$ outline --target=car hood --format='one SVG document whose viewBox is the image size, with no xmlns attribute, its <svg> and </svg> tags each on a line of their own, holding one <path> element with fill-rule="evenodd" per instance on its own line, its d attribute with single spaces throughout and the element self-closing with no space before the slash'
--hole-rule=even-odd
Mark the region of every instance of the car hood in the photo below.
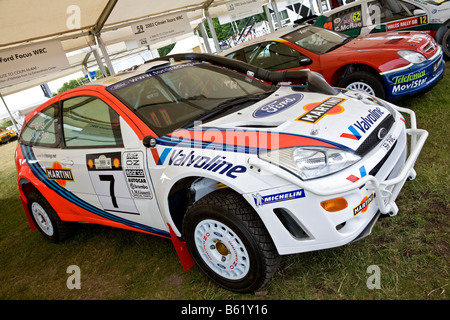
<svg viewBox="0 0 450 320">
<path fill-rule="evenodd" d="M 348 90 L 340 90 L 338 94 L 332 96 L 318 93 L 304 92 L 288 87 L 282 87 L 268 97 L 250 106 L 209 122 L 202 124 L 197 123 L 196 127 L 189 129 L 194 140 L 202 140 L 203 146 L 212 146 L 220 148 L 219 144 L 224 144 L 229 148 L 245 148 L 240 151 L 251 152 L 256 152 L 261 149 L 274 149 L 299 146 L 312 146 L 337 148 L 361 152 L 365 141 L 380 129 L 379 125 L 389 118 L 393 120 L 389 110 L 378 100 L 369 95 Z M 171 135 L 185 136 L 185 132 L 176 132 Z"/>
<path fill-rule="evenodd" d="M 427 58 L 431 57 L 437 51 L 437 46 L 432 37 L 424 33 L 415 31 L 400 31 L 394 32 L 377 33 L 358 36 L 357 38 L 341 47 L 335 52 L 341 54 L 345 51 L 351 51 L 353 55 L 356 50 L 367 50 L 379 52 L 382 50 L 387 51 L 410 50 L 417 51 L 424 55 Z"/>
</svg>

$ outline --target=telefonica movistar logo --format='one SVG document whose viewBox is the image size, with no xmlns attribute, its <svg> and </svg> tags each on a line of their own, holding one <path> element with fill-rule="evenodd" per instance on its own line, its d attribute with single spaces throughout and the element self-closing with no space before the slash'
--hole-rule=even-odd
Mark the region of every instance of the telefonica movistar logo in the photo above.
<svg viewBox="0 0 450 320">
<path fill-rule="evenodd" d="M 420 72 L 415 73 L 411 73 L 407 75 L 393 77 L 392 80 L 393 81 L 395 85 L 398 84 L 406 83 L 411 81 L 419 79 L 425 76 L 426 75 L 426 71 L 425 70 Z"/>
<path fill-rule="evenodd" d="M 269 116 L 278 113 L 291 107 L 303 99 L 303 94 L 291 94 L 275 100 L 258 108 L 258 109 L 254 111 L 253 116 L 255 118 L 260 118 Z"/>
</svg>

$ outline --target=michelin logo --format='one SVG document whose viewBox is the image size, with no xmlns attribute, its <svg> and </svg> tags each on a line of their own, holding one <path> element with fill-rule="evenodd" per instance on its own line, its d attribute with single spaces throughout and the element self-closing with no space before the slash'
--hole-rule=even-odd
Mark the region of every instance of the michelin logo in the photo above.
<svg viewBox="0 0 450 320">
<path fill-rule="evenodd" d="M 300 189 L 292 191 L 291 191 L 275 194 L 263 196 L 258 193 L 254 194 L 252 194 L 256 206 L 259 207 L 264 206 L 262 205 L 278 202 L 301 198 L 305 197 L 305 194 L 304 189 Z"/>
</svg>

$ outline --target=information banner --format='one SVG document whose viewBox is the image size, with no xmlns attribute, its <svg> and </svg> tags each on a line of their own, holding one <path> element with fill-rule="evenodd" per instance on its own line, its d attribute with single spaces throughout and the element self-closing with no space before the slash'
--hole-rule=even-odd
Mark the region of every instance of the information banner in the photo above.
<svg viewBox="0 0 450 320">
<path fill-rule="evenodd" d="M 135 38 L 139 47 L 151 45 L 170 39 L 174 39 L 174 43 L 177 38 L 193 32 L 189 22 L 189 19 L 186 12 L 181 13 L 177 13 L 149 19 L 135 23 L 131 25 Z"/>
<path fill-rule="evenodd" d="M 0 50 L 0 88 L 15 84 L 52 73 L 70 67 L 69 63 L 60 41 L 56 40 L 52 40 L 9 49 Z"/>
<path fill-rule="evenodd" d="M 262 13 L 263 11 L 261 0 L 238 0 L 231 2 L 227 3 L 227 9 L 229 13 L 230 19 L 233 21 L 238 20 L 255 15 Z"/>
</svg>

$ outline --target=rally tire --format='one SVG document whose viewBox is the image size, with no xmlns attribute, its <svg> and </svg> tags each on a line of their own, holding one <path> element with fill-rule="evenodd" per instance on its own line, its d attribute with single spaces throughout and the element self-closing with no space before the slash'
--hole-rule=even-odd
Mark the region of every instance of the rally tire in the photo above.
<svg viewBox="0 0 450 320">
<path fill-rule="evenodd" d="M 220 286 L 231 291 L 243 293 L 253 292 L 264 286 L 271 278 L 278 268 L 281 259 L 272 240 L 259 216 L 242 196 L 229 189 L 223 189 L 208 194 L 190 207 L 187 211 L 183 223 L 183 237 L 194 260 L 199 268 L 211 279 Z"/>
<path fill-rule="evenodd" d="M 450 59 L 450 26 L 445 33 L 442 39 L 442 45 L 445 55 L 447 59 Z"/>
<path fill-rule="evenodd" d="M 356 90 L 360 90 L 373 95 L 381 99 L 385 99 L 386 95 L 384 85 L 381 80 L 371 73 L 366 71 L 355 71 L 345 77 L 339 81 L 338 86 L 344 88 Z"/>
<path fill-rule="evenodd" d="M 73 223 L 62 221 L 48 202 L 38 191 L 32 191 L 27 197 L 27 203 L 30 215 L 36 227 L 47 240 L 53 243 L 57 243 L 65 240 L 72 235 L 75 227 Z"/>
</svg>

